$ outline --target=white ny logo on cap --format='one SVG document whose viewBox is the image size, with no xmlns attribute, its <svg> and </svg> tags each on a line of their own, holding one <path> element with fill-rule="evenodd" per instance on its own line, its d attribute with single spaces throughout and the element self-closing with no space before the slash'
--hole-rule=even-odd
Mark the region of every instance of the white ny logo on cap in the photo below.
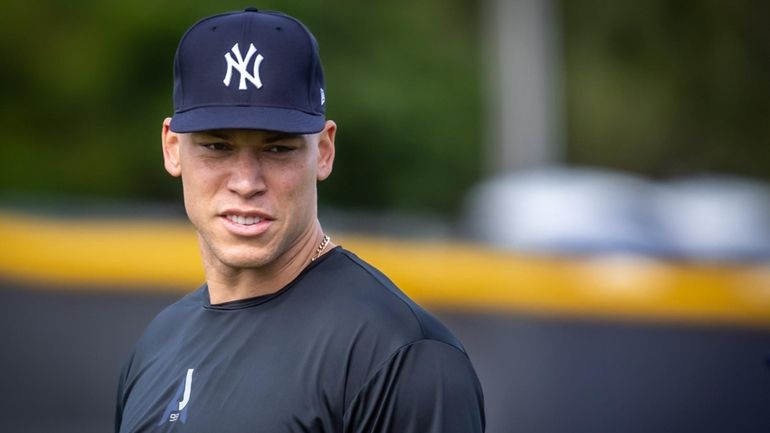
<svg viewBox="0 0 770 433">
<path fill-rule="evenodd" d="M 228 88 L 232 77 L 232 71 L 234 67 L 240 74 L 239 90 L 247 90 L 246 80 L 249 80 L 258 90 L 263 86 L 259 75 L 259 67 L 264 57 L 259 53 L 253 62 L 253 72 L 251 75 L 247 70 L 248 65 L 252 57 L 257 51 L 252 42 L 250 45 L 245 59 L 243 58 L 239 49 L 238 43 L 236 43 L 231 50 L 238 62 L 233 59 L 229 51 L 224 56 L 227 62 L 227 71 L 223 82 Z"/>
</svg>

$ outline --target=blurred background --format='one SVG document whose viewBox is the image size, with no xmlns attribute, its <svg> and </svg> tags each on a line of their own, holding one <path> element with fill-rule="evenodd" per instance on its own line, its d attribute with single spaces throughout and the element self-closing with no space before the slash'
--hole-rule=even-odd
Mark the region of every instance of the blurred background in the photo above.
<svg viewBox="0 0 770 433">
<path fill-rule="evenodd" d="M 770 432 L 770 86 L 770 3 L 752 1 L 444 0 L 370 2 L 285 0 L 259 2 L 256 7 L 282 10 L 305 21 L 319 41 L 327 82 L 327 116 L 339 124 L 334 175 L 319 186 L 321 221 L 338 242 L 381 268 L 404 290 L 442 318 L 465 343 L 485 389 L 489 432 Z M 181 33 L 201 17 L 249 5 L 232 1 L 101 2 L 11 1 L 0 18 L 0 305 L 0 430 L 11 432 L 98 432 L 111 430 L 118 371 L 145 325 L 160 309 L 203 282 L 194 234 L 185 221 L 180 183 L 162 170 L 160 121 L 171 112 L 172 60 Z"/>
</svg>

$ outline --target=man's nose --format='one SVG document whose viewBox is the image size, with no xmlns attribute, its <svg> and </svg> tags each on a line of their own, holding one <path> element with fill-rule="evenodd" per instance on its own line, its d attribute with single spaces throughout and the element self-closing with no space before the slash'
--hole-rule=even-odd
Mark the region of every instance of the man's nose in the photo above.
<svg viewBox="0 0 770 433">
<path fill-rule="evenodd" d="M 243 149 L 237 153 L 228 183 L 228 188 L 235 193 L 244 197 L 250 197 L 264 191 L 266 187 L 264 180 L 259 154 L 251 149 Z"/>
</svg>

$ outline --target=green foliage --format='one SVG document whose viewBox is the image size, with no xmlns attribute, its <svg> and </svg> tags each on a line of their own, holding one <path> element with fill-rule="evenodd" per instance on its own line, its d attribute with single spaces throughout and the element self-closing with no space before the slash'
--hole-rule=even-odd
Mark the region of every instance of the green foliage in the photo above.
<svg viewBox="0 0 770 433">
<path fill-rule="evenodd" d="M 607 166 L 652 175 L 723 172 L 770 178 L 770 88 L 770 27 L 763 22 L 770 11 L 770 3 L 746 0 L 689 2 L 573 0 L 561 2 L 567 90 L 569 162 Z M 0 16 L 0 127 L 3 135 L 0 144 L 0 193 L 60 193 L 115 198 L 178 200 L 180 184 L 163 172 L 159 143 L 160 121 L 171 112 L 172 58 L 183 30 L 204 16 L 245 7 L 242 2 L 168 1 L 103 2 L 42 0 L 9 4 Z M 321 185 L 322 202 L 336 206 L 438 211 L 454 211 L 468 187 L 480 178 L 481 166 L 480 34 L 477 14 L 481 2 L 472 0 L 374 1 L 331 0 L 325 1 L 266 1 L 258 7 L 280 9 L 305 21 L 319 39 L 327 77 L 328 117 L 339 122 L 337 162 L 333 176 Z"/>
<path fill-rule="evenodd" d="M 686 2 L 663 0 L 609 2 L 598 0 L 563 1 L 569 120 L 570 155 L 573 162 L 601 165 L 661 176 L 710 173 L 729 173 L 770 179 L 770 81 L 770 29 L 765 19 L 770 12 L 770 3 L 747 0 Z"/>
<path fill-rule="evenodd" d="M 83 194 L 107 197 L 177 199 L 179 184 L 163 172 L 159 142 L 161 119 L 171 113 L 172 61 L 178 40 L 186 28 L 204 16 L 245 7 L 241 2 L 167 1 L 106 2 L 84 1 L 66 2 L 50 1 L 21 3 L 2 18 L 0 54 L 6 60 L 0 74 L 4 88 L 0 107 L 3 142 L 0 148 L 0 158 L 7 163 L 0 173 L 0 188 L 5 191 Z M 322 185 L 322 200 L 335 205 L 440 210 L 452 209 L 479 173 L 479 108 L 475 8 L 460 0 L 411 2 L 356 2 L 350 1 L 312 2 L 298 1 L 266 1 L 258 7 L 282 10 L 305 21 L 319 40 L 327 78 L 328 117 L 338 122 L 338 159 L 333 176 Z"/>
</svg>

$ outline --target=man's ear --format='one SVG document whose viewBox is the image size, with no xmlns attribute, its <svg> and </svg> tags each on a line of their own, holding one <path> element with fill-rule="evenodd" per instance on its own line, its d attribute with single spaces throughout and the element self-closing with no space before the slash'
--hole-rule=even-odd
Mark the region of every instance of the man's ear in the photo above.
<svg viewBox="0 0 770 433">
<path fill-rule="evenodd" d="M 180 135 L 170 130 L 170 124 L 171 118 L 165 118 L 162 125 L 162 147 L 164 159 L 164 166 L 168 173 L 175 177 L 181 176 L 181 171 L 179 155 L 180 151 Z"/>
<path fill-rule="evenodd" d="M 324 181 L 332 172 L 335 153 L 335 140 L 337 127 L 334 121 L 327 120 L 324 128 L 319 134 L 319 143 L 318 141 L 319 154 L 317 172 L 317 181 Z"/>
</svg>

